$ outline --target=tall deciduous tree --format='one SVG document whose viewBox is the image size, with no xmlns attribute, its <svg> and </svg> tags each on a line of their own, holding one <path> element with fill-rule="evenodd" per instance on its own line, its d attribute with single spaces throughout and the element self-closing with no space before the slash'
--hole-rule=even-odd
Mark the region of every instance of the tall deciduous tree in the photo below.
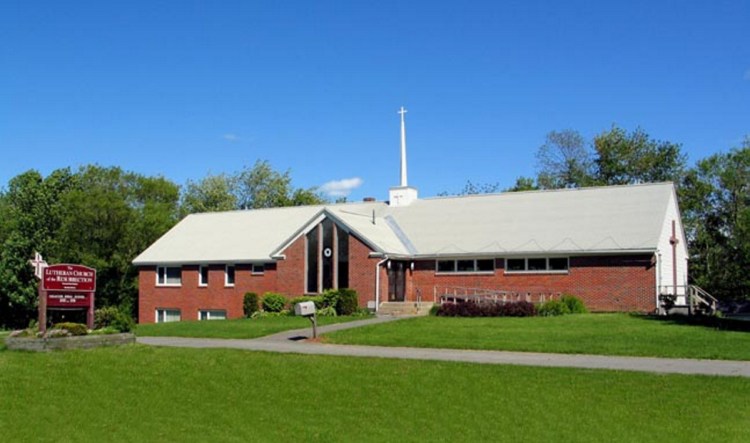
<svg viewBox="0 0 750 443">
<path fill-rule="evenodd" d="M 60 241 L 57 234 L 64 212 L 62 201 L 64 195 L 75 182 L 75 178 L 68 169 L 61 169 L 53 172 L 45 179 L 36 171 L 29 171 L 10 179 L 8 190 L 2 198 L 3 202 L 0 206 L 0 219 L 2 219 L 2 249 L 0 253 L 0 325 L 15 326 L 22 326 L 32 317 L 37 304 L 37 281 L 28 262 L 36 250 L 52 260 L 59 258 Z"/>
<path fill-rule="evenodd" d="M 615 185 L 654 182 L 672 181 L 678 184 L 686 166 L 686 157 L 681 151 L 681 145 L 669 142 L 653 140 L 640 128 L 630 133 L 614 125 L 610 130 L 596 136 L 594 140 L 595 155 L 596 183 L 602 185 Z"/>
<path fill-rule="evenodd" d="M 592 168 L 593 164 L 592 155 L 583 136 L 576 131 L 568 129 L 561 131 L 552 131 L 547 134 L 545 143 L 539 149 L 536 156 L 538 172 L 537 183 L 541 188 L 548 189 L 569 188 L 587 186 L 593 184 Z"/>
<path fill-rule="evenodd" d="M 273 169 L 267 160 L 258 160 L 252 168 L 246 168 L 238 174 L 236 194 L 238 206 L 242 209 L 253 209 L 274 207 L 307 205 L 324 203 L 326 201 L 312 188 L 308 189 L 296 188 L 292 187 L 290 172 L 281 173 Z"/>
<path fill-rule="evenodd" d="M 188 180 L 182 196 L 182 210 L 184 214 L 217 211 L 225 211 L 237 209 L 237 196 L 236 188 L 237 178 L 225 174 L 220 174 L 216 175 L 209 175 L 199 181 Z"/>
<path fill-rule="evenodd" d="M 690 271 L 695 282 L 721 298 L 750 298 L 750 213 L 750 137 L 746 137 L 741 147 L 726 153 L 716 154 L 700 161 L 686 173 L 680 189 L 680 197 L 691 255 Z"/>
</svg>

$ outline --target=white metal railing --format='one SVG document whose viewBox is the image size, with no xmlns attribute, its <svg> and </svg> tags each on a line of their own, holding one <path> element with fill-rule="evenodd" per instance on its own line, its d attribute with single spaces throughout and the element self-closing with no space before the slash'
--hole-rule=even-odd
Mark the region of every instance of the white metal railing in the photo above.
<svg viewBox="0 0 750 443">
<path fill-rule="evenodd" d="M 433 289 L 433 301 L 440 304 L 448 302 L 453 303 L 461 301 L 479 302 L 482 301 L 491 301 L 504 303 L 511 302 L 525 301 L 534 303 L 537 302 L 544 302 L 556 298 L 560 299 L 561 293 L 557 292 L 539 291 L 524 291 L 504 290 L 484 288 L 478 288 L 455 286 L 439 286 L 435 285 Z"/>
<path fill-rule="evenodd" d="M 718 308 L 718 300 L 705 290 L 696 285 L 667 285 L 659 287 L 659 295 L 661 300 L 666 296 L 674 296 L 673 303 L 677 306 L 687 306 L 690 313 L 700 310 L 706 310 L 713 314 Z"/>
</svg>

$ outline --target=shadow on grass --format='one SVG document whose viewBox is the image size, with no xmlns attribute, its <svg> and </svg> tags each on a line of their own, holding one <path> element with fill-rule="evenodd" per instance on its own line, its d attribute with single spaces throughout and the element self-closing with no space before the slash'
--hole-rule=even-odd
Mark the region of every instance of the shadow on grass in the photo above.
<svg viewBox="0 0 750 443">
<path fill-rule="evenodd" d="M 750 321 L 746 319 L 727 317 L 720 317 L 701 315 L 695 315 L 691 316 L 683 315 L 669 315 L 663 316 L 653 315 L 635 314 L 632 316 L 648 321 L 655 321 L 677 325 L 701 327 L 720 330 L 746 332 L 750 332 Z"/>
</svg>

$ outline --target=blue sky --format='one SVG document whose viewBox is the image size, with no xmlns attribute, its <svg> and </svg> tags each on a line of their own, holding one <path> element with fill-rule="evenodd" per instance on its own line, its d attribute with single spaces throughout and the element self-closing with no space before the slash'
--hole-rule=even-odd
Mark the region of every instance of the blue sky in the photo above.
<svg viewBox="0 0 750 443">
<path fill-rule="evenodd" d="M 535 153 L 550 130 L 576 129 L 589 139 L 616 124 L 629 130 L 641 127 L 654 138 L 682 143 L 690 162 L 737 145 L 750 130 L 750 1 L 468 1 L 464 2 L 416 1 L 144 1 L 110 2 L 2 0 L 0 8 L 0 184 L 33 167 L 46 175 L 55 168 L 93 163 L 118 166 L 147 175 L 162 175 L 181 184 L 209 173 L 232 172 L 265 158 L 278 170 L 291 169 L 295 186 L 310 187 L 348 178 L 352 201 L 367 196 L 386 199 L 388 187 L 399 183 L 399 106 L 406 106 L 409 182 L 425 196 L 460 190 L 467 180 L 511 185 L 518 175 L 535 175 Z"/>
</svg>

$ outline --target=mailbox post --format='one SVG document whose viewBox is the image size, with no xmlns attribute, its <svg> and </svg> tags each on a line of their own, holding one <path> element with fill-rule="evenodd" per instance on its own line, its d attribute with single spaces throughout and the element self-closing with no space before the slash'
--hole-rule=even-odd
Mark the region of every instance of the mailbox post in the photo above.
<svg viewBox="0 0 750 443">
<path fill-rule="evenodd" d="M 311 300 L 306 302 L 300 302 L 295 305 L 295 315 L 301 316 L 309 318 L 312 324 L 313 332 L 313 338 L 317 338 L 317 320 L 315 304 Z"/>
</svg>

